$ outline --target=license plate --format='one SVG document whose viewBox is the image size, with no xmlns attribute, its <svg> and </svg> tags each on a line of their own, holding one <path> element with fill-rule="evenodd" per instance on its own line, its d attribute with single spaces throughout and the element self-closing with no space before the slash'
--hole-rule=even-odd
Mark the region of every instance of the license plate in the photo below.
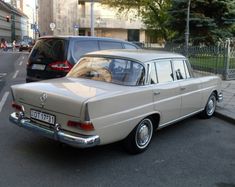
<svg viewBox="0 0 235 187">
<path fill-rule="evenodd" d="M 33 111 L 32 109 L 30 114 L 32 119 L 34 119 L 47 123 L 54 125 L 55 123 L 55 116 L 50 114 L 34 110 Z"/>
<path fill-rule="evenodd" d="M 32 67 L 32 69 L 37 70 L 44 70 L 45 69 L 45 65 L 39 64 L 33 64 Z"/>
</svg>

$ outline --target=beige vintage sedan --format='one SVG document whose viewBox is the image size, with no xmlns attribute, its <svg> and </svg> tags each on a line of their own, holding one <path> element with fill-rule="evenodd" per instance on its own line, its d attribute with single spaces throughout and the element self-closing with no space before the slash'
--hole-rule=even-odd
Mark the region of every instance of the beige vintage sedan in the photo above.
<svg viewBox="0 0 235 187">
<path fill-rule="evenodd" d="M 128 151 L 132 153 L 139 153 L 145 151 L 152 139 L 153 131 L 171 124 L 190 116 L 200 113 L 204 118 L 209 118 L 214 114 L 216 106 L 216 102 L 222 101 L 223 97 L 220 89 L 221 83 L 221 79 L 216 76 L 200 77 L 199 78 L 194 76 L 188 61 L 184 56 L 178 54 L 166 52 L 139 50 L 108 50 L 91 53 L 84 56 L 74 67 L 65 78 L 56 79 L 34 83 L 16 85 L 12 86 L 13 106 L 15 112 L 10 115 L 10 121 L 19 126 L 53 139 L 74 146 L 83 148 L 107 144 L 119 141 L 124 139 L 124 144 Z"/>
</svg>

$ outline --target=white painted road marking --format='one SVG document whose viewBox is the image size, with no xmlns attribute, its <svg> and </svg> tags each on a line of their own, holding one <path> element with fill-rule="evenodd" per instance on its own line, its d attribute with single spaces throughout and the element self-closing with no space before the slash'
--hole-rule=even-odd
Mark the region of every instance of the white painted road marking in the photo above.
<svg viewBox="0 0 235 187">
<path fill-rule="evenodd" d="M 5 94 L 3 96 L 1 101 L 0 102 L 0 112 L 1 112 L 4 105 L 6 101 L 9 94 L 9 92 L 5 92 Z"/>
<path fill-rule="evenodd" d="M 7 75 L 7 73 L 0 73 L 0 78 L 1 78 Z"/>
<path fill-rule="evenodd" d="M 23 63 L 23 61 L 20 61 L 19 65 L 21 66 Z"/>
<path fill-rule="evenodd" d="M 12 79 L 15 79 L 17 76 L 19 72 L 19 70 L 17 70 L 13 76 Z"/>
</svg>

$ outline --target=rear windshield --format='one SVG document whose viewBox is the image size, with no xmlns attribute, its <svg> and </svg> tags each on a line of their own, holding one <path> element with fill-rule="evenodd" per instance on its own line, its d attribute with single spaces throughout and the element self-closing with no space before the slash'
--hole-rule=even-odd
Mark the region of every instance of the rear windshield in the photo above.
<svg viewBox="0 0 235 187">
<path fill-rule="evenodd" d="M 38 59 L 42 59 L 43 62 L 47 62 L 47 63 L 59 61 L 65 61 L 67 57 L 67 50 L 69 41 L 68 40 L 53 38 L 50 38 L 46 39 L 41 39 L 36 42 L 35 47 L 34 47 L 30 57 L 31 62 L 32 61 L 37 60 L 38 62 Z"/>
<path fill-rule="evenodd" d="M 94 80 L 113 83 L 123 85 L 133 86 L 138 85 L 143 85 L 144 81 L 144 66 L 140 63 L 125 59 L 114 58 L 92 57 L 85 57 L 81 59 L 67 75 L 67 77 L 80 78 L 82 78 Z"/>
</svg>

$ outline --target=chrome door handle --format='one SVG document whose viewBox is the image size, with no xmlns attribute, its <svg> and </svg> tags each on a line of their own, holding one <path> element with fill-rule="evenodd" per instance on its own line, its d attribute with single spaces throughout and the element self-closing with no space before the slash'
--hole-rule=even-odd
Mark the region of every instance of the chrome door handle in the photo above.
<svg viewBox="0 0 235 187">
<path fill-rule="evenodd" d="M 160 95 L 160 92 L 156 91 L 154 91 L 154 95 Z"/>
</svg>

